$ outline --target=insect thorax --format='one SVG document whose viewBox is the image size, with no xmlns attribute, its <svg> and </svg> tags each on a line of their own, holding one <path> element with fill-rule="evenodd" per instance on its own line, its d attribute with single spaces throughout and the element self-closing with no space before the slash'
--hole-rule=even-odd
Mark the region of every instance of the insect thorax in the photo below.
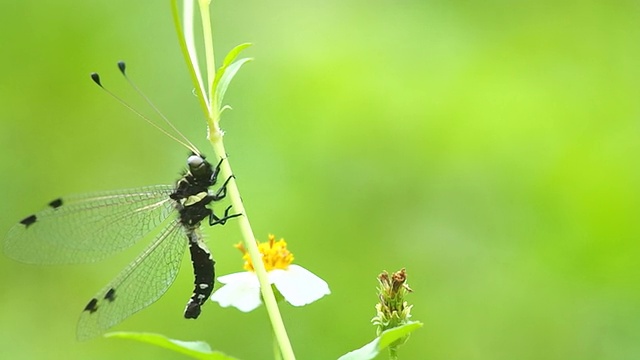
<svg viewBox="0 0 640 360">
<path fill-rule="evenodd" d="M 189 164 L 189 170 L 182 178 L 177 181 L 175 190 L 169 197 L 177 202 L 175 205 L 180 215 L 180 222 L 188 228 L 198 227 L 201 221 L 210 216 L 211 212 L 207 205 L 213 201 L 213 197 L 209 193 L 209 189 L 215 182 L 215 175 L 211 165 L 206 160 L 202 159 L 202 163 L 195 165 Z"/>
</svg>

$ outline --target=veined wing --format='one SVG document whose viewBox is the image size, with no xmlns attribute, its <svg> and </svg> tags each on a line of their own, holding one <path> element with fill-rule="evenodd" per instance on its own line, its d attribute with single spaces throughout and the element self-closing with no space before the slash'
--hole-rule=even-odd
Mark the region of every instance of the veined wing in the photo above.
<svg viewBox="0 0 640 360">
<path fill-rule="evenodd" d="M 81 195 L 73 195 L 52 201 L 48 207 L 26 218 L 11 228 L 3 244 L 4 252 L 10 257 L 22 262 L 47 264 L 92 262 L 103 259 L 109 255 L 129 247 L 166 219 L 174 210 L 173 201 L 168 197 L 175 187 L 169 184 L 149 187 Z"/>
<path fill-rule="evenodd" d="M 169 224 L 143 253 L 125 269 L 106 287 L 99 292 L 86 306 L 78 322 L 77 335 L 78 340 L 87 340 L 101 334 L 111 327 L 119 323 L 126 318 L 151 304 L 164 294 L 176 278 L 187 243 L 187 236 L 178 219 Z"/>
</svg>

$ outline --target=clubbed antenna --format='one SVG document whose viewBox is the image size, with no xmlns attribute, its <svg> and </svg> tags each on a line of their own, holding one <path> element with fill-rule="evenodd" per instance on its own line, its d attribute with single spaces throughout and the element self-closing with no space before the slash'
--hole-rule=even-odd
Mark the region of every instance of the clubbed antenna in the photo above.
<svg viewBox="0 0 640 360">
<path fill-rule="evenodd" d="M 102 82 L 98 73 L 94 72 L 90 74 L 91 78 L 97 85 L 121 104 L 161 132 L 196 154 L 201 154 L 199 150 L 180 132 L 176 128 L 159 110 L 127 77 L 125 72 L 126 66 L 124 62 L 118 62 L 118 67 L 129 83 L 133 86 L 137 93 L 141 95 L 160 117 L 183 139 L 178 138 L 167 131 L 138 111 L 118 96 L 105 87 Z"/>
</svg>

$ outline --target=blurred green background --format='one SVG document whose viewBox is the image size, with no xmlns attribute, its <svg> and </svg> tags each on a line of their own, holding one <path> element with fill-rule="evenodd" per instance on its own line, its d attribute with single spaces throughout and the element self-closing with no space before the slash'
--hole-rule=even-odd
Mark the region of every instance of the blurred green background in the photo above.
<svg viewBox="0 0 640 360">
<path fill-rule="evenodd" d="M 377 273 L 407 267 L 414 318 L 426 323 L 400 351 L 401 359 L 640 359 L 640 170 L 640 4 L 608 1 L 556 1 L 457 1 L 334 1 L 312 2 L 215 1 L 214 8 L 216 47 L 219 58 L 238 43 L 253 42 L 246 54 L 257 59 L 241 70 L 225 99 L 235 110 L 225 113 L 226 146 L 256 234 L 265 241 L 269 232 L 285 238 L 299 263 L 327 280 L 333 294 L 305 308 L 281 307 L 298 359 L 332 359 L 371 340 Z M 190 139 L 206 150 L 205 127 L 174 33 L 168 2 L 86 1 L 0 2 L 1 79 L 0 84 L 0 231 L 5 232 L 19 220 L 63 194 L 172 183 L 184 165 L 186 150 L 157 132 L 96 88 L 87 75 L 99 70 L 106 85 L 148 114 L 148 109 L 117 74 L 116 60 L 126 59 L 130 75 Z M 26 265 L 0 258 L 0 357 L 4 359 L 78 359 L 149 358 L 182 359 L 179 355 L 134 342 L 99 339 L 84 343 L 75 342 L 75 322 L 86 302 L 142 249 L 138 247 L 99 264 L 51 267 Z M 214 347 L 243 359 L 270 359 L 271 337 L 264 307 L 247 315 L 209 302 L 197 322 L 181 318 L 194 281 L 186 258 L 176 283 L 162 299 L 114 329 L 159 332 L 178 339 L 207 341 Z M 232 245 L 241 239 L 236 224 L 206 230 L 220 275 L 241 270 L 241 258 Z"/>
</svg>

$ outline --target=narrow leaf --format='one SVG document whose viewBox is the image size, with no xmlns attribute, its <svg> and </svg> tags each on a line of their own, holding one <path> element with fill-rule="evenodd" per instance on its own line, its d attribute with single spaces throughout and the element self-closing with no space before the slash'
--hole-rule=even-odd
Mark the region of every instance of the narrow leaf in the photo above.
<svg viewBox="0 0 640 360">
<path fill-rule="evenodd" d="M 234 358 L 230 357 L 219 351 L 213 351 L 209 345 L 205 342 L 199 341 L 183 341 L 171 339 L 159 334 L 147 333 L 125 332 L 113 332 L 105 334 L 105 337 L 111 337 L 135 340 L 136 341 L 147 343 L 171 350 L 179 353 L 184 354 L 196 359 L 207 360 L 237 360 Z"/>
<path fill-rule="evenodd" d="M 418 328 L 424 325 L 420 322 L 410 322 L 410 323 L 391 329 L 385 331 L 379 336 L 369 343 L 358 349 L 350 352 L 340 357 L 338 360 L 368 360 L 373 359 L 391 344 L 397 340 L 402 338 Z"/>
<path fill-rule="evenodd" d="M 231 81 L 243 64 L 254 59 L 250 58 L 243 58 L 233 63 L 226 67 L 224 72 L 221 76 L 220 80 L 215 89 L 217 105 L 219 109 L 222 107 L 222 102 L 227 89 Z"/>
<path fill-rule="evenodd" d="M 221 68 L 225 68 L 227 67 L 236 59 L 240 52 L 252 45 L 251 43 L 245 43 L 238 45 L 231 50 L 226 56 L 221 67 Z"/>
<path fill-rule="evenodd" d="M 219 96 L 218 98 L 219 93 L 218 92 L 219 84 L 222 78 L 227 71 L 228 67 L 232 65 L 233 62 L 237 57 L 241 51 L 247 48 L 253 44 L 250 43 L 245 43 L 236 46 L 227 54 L 225 58 L 221 67 L 216 71 L 215 76 L 213 82 L 213 87 L 217 99 L 216 103 L 219 109 L 223 100 Z M 221 95 L 224 96 L 224 93 Z M 226 92 L 226 86 L 225 89 Z"/>
<path fill-rule="evenodd" d="M 197 70 L 197 57 L 192 59 L 191 55 L 190 46 L 187 44 L 185 35 L 183 32 L 179 12 L 177 0 L 172 0 L 171 4 L 172 6 L 172 13 L 175 27 L 182 53 L 188 68 L 196 94 L 205 116 L 209 113 L 209 106 L 202 81 L 199 68 Z M 190 36 L 192 38 L 193 26 L 189 27 L 191 33 Z M 193 48 L 193 49 L 195 53 L 195 48 Z"/>
</svg>

